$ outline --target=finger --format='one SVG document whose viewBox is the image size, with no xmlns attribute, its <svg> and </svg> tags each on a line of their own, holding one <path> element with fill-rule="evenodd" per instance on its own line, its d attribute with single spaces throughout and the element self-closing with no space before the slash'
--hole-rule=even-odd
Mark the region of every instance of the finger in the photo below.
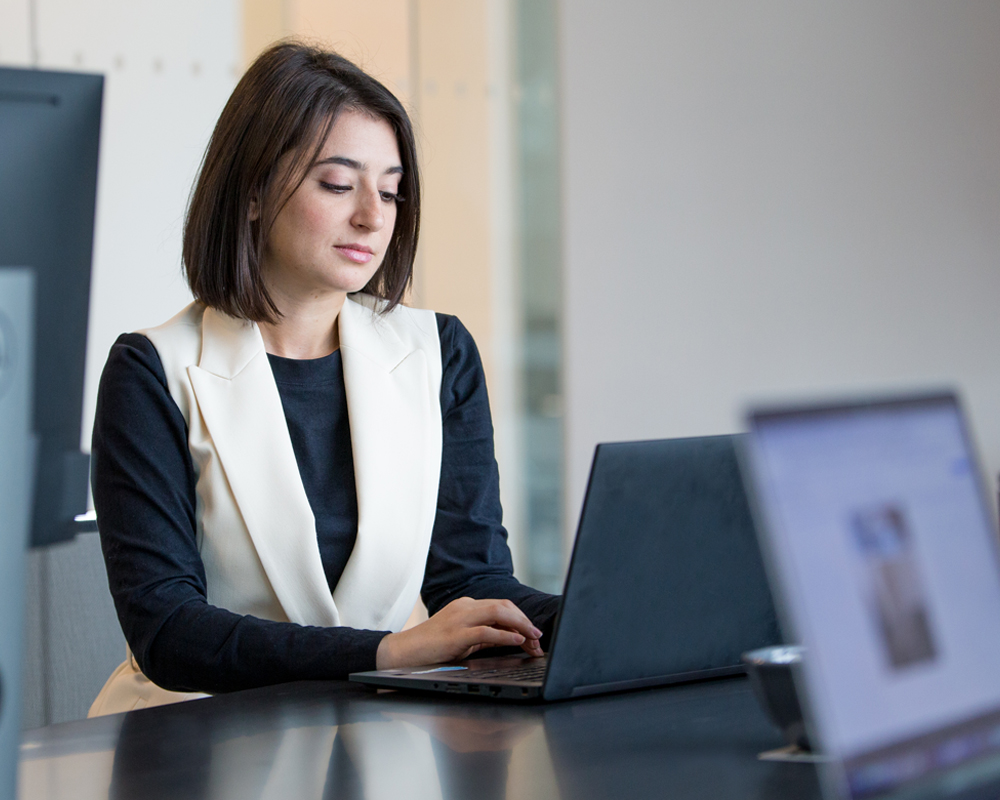
<svg viewBox="0 0 1000 800">
<path fill-rule="evenodd" d="M 464 618 L 466 624 L 485 625 L 517 631 L 526 638 L 539 638 L 542 634 L 512 601 L 496 599 L 476 600 L 466 597 L 451 602 L 450 607 Z"/>
<path fill-rule="evenodd" d="M 529 654 L 536 657 L 544 655 L 544 653 L 537 639 L 527 639 L 521 646 L 524 651 Z"/>
<path fill-rule="evenodd" d="M 475 644 L 466 650 L 456 658 L 453 660 L 461 661 L 466 659 L 483 648 L 483 645 L 479 644 Z"/>
<path fill-rule="evenodd" d="M 516 632 L 482 625 L 465 629 L 464 646 L 469 647 L 477 644 L 484 647 L 522 646 L 528 638 Z"/>
<path fill-rule="evenodd" d="M 541 641 L 540 640 L 543 633 L 538 629 L 533 627 L 533 632 L 529 632 L 527 635 L 523 634 L 527 640 Z M 498 627 L 503 628 L 509 630 L 514 630 L 500 625 L 496 625 L 492 627 Z M 514 632 L 520 632 L 519 630 Z"/>
<path fill-rule="evenodd" d="M 471 617 L 475 624 L 504 628 L 518 632 L 526 638 L 539 639 L 543 633 L 536 628 L 521 610 L 508 601 L 491 601 L 482 601 L 470 610 Z"/>
</svg>

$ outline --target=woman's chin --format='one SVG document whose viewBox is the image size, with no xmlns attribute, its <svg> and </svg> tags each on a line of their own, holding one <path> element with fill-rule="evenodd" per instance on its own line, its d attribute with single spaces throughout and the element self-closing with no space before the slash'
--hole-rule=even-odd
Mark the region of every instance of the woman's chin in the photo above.
<svg viewBox="0 0 1000 800">
<path fill-rule="evenodd" d="M 362 275 L 354 274 L 339 274 L 331 280 L 320 282 L 309 289 L 308 294 L 312 297 L 329 297 L 348 295 L 362 292 L 371 280 L 372 275 L 367 273 Z"/>
<path fill-rule="evenodd" d="M 344 270 L 338 270 L 338 274 L 333 282 L 337 289 L 348 294 L 352 294 L 363 291 L 373 277 L 376 270 L 372 269 L 364 269 L 355 268 Z"/>
</svg>

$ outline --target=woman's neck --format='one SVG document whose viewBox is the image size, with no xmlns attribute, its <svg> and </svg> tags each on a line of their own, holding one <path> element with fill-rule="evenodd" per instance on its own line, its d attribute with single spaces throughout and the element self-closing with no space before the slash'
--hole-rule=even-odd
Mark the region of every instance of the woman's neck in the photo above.
<svg viewBox="0 0 1000 800">
<path fill-rule="evenodd" d="M 282 315 L 277 323 L 260 323 L 259 326 L 267 353 L 291 359 L 314 359 L 328 355 L 340 348 L 339 329 L 337 321 L 347 294 L 338 293 L 334 295 L 294 301 L 278 297 L 274 298 Z"/>
</svg>

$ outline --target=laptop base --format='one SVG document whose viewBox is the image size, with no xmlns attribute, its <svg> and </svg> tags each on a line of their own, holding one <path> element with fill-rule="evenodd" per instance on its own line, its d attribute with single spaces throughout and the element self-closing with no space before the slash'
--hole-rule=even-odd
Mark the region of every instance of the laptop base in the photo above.
<svg viewBox="0 0 1000 800">
<path fill-rule="evenodd" d="M 349 680 L 373 686 L 495 698 L 524 702 L 536 701 L 542 698 L 543 677 L 530 681 L 522 681 L 503 677 L 505 673 L 518 672 L 527 667 L 539 667 L 543 669 L 547 666 L 547 657 L 535 658 L 525 656 L 512 655 L 493 658 L 480 658 L 445 664 L 356 673 L 350 675 Z"/>
</svg>

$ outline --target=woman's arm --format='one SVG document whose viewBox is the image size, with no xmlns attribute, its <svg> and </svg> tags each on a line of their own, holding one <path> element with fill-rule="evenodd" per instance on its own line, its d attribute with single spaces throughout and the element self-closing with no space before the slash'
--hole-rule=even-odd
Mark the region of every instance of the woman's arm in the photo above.
<svg viewBox="0 0 1000 800">
<path fill-rule="evenodd" d="M 502 524 L 498 469 L 494 453 L 493 430 L 485 377 L 476 345 L 468 331 L 456 317 L 438 314 L 437 318 L 441 343 L 443 366 L 441 397 L 443 428 L 442 466 L 437 512 L 421 595 L 431 615 L 460 597 L 509 600 L 521 610 L 543 634 L 543 647 L 550 635 L 560 598 L 524 586 L 514 578 L 506 531 Z"/>
<path fill-rule="evenodd" d="M 205 572 L 196 541 L 195 482 L 184 418 L 168 392 L 164 371 L 152 343 L 139 334 L 122 335 L 112 349 L 101 380 L 93 438 L 93 490 L 109 582 L 123 632 L 143 673 L 157 684 L 171 690 L 222 692 L 294 680 L 346 678 L 349 672 L 375 669 L 378 646 L 386 632 L 300 626 L 235 614 L 207 603 Z"/>
</svg>

